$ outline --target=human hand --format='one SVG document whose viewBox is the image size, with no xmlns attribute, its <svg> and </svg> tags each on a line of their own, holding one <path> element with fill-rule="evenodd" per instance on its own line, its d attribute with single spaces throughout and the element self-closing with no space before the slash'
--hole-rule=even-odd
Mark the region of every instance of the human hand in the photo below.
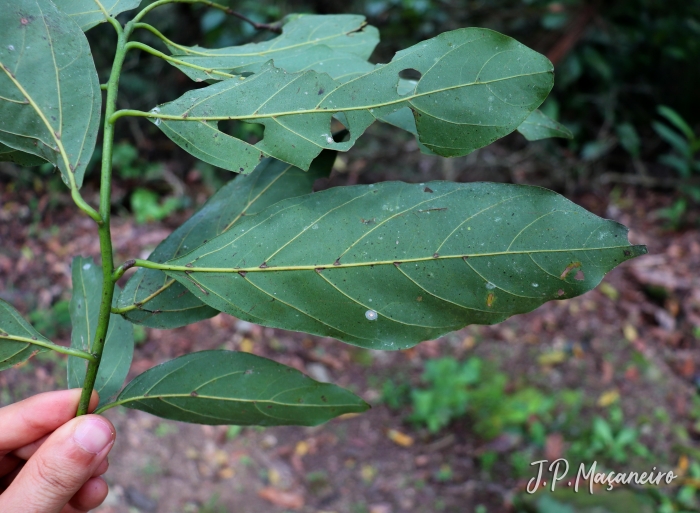
<svg viewBox="0 0 700 513">
<path fill-rule="evenodd" d="M 107 496 L 107 483 L 100 477 L 108 468 L 107 455 L 114 444 L 115 430 L 112 424 L 102 416 L 90 415 L 74 418 L 82 390 L 75 389 L 41 394 L 0 409 L 0 513 L 75 513 L 87 511 L 100 505 Z M 98 403 L 98 395 L 93 392 L 89 411 L 93 411 Z"/>
</svg>

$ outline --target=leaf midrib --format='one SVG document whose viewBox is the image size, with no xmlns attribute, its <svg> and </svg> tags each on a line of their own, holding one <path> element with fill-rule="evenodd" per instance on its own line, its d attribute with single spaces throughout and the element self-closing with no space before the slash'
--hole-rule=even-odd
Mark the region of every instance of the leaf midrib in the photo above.
<svg viewBox="0 0 700 513">
<path fill-rule="evenodd" d="M 122 405 L 131 402 L 149 400 L 159 400 L 163 398 L 177 398 L 204 399 L 220 401 L 250 403 L 272 404 L 282 406 L 290 406 L 304 408 L 329 408 L 329 405 L 321 404 L 299 403 L 294 402 L 286 403 L 263 399 L 253 399 L 231 398 L 203 395 L 199 394 L 193 397 L 190 393 L 177 393 L 175 394 L 162 394 L 143 396 L 135 396 L 109 404 L 110 408 L 115 406 Z M 352 407 L 361 406 L 353 403 L 343 404 L 333 403 L 332 407 Z"/>
<path fill-rule="evenodd" d="M 633 245 L 621 245 L 617 246 L 586 248 L 574 248 L 507 251 L 473 254 L 465 254 L 430 256 L 417 258 L 345 263 L 336 264 L 332 263 L 309 265 L 287 266 L 249 267 L 193 267 L 162 264 L 158 264 L 146 261 L 141 261 L 136 265 L 167 271 L 191 273 L 196 272 L 223 273 L 274 272 L 315 270 L 328 270 L 355 267 L 363 267 L 383 265 L 398 265 L 408 263 L 450 259 L 467 259 L 511 255 L 578 252 L 582 252 L 637 248 Z"/>
<path fill-rule="evenodd" d="M 211 121 L 234 120 L 263 119 L 294 115 L 316 114 L 325 113 L 348 112 L 375 109 L 411 101 L 421 97 L 472 86 L 485 85 L 497 82 L 542 74 L 551 73 L 550 70 L 509 76 L 487 81 L 479 81 L 456 85 L 401 97 L 391 101 L 361 106 L 330 108 L 319 108 L 318 106 L 324 101 L 326 97 L 313 109 L 300 110 L 261 114 L 253 114 L 233 116 L 182 116 L 200 104 L 209 100 L 214 96 L 209 96 L 186 110 L 182 115 L 172 115 L 149 112 L 140 113 L 145 117 L 177 121 Z M 217 92 L 216 96 L 231 90 L 228 90 Z M 338 90 L 334 89 L 329 95 Z"/>
</svg>

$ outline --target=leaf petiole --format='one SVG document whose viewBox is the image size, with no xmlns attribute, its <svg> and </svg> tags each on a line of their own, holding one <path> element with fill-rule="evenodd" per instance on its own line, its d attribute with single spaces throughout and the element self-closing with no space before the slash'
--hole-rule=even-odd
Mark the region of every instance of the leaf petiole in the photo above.
<svg viewBox="0 0 700 513">
<path fill-rule="evenodd" d="M 59 353 L 77 357 L 93 362 L 97 360 L 96 356 L 88 352 L 59 345 L 54 343 L 31 338 L 11 335 L 7 334 L 8 335 L 0 335 L 0 339 L 10 340 L 13 341 L 27 343 L 55 351 Z"/>
</svg>

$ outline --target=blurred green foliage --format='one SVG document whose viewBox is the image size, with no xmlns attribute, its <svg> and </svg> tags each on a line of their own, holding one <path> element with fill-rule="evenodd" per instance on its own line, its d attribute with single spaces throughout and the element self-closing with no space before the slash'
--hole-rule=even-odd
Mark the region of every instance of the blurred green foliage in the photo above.
<svg viewBox="0 0 700 513">
<path fill-rule="evenodd" d="M 619 406 L 613 406 L 608 412 L 607 418 L 600 416 L 594 417 L 589 428 L 584 431 L 571 445 L 568 452 L 568 457 L 572 460 L 579 462 L 590 461 L 596 461 L 616 463 L 629 463 L 630 459 L 636 456 L 647 460 L 651 458 L 651 454 L 645 445 L 639 440 L 640 434 L 638 429 L 625 425 L 622 411 Z"/>
<path fill-rule="evenodd" d="M 487 440 L 492 440 L 505 431 L 530 432 L 536 435 L 540 428 L 529 429 L 541 418 L 547 417 L 555 405 L 555 399 L 532 387 L 526 387 L 513 391 L 508 389 L 508 376 L 480 358 L 473 357 L 461 363 L 450 356 L 426 361 L 420 385 L 412 388 L 409 383 L 389 380 L 384 384 L 382 400 L 393 409 L 410 403 L 412 412 L 407 420 L 419 426 L 426 426 L 431 433 L 436 433 L 458 418 L 469 417 L 471 428 L 478 437 Z"/>
<path fill-rule="evenodd" d="M 70 302 L 66 300 L 59 300 L 50 309 L 38 309 L 29 313 L 29 321 L 40 333 L 49 338 L 54 338 L 60 333 L 58 331 L 69 330 L 71 326 L 70 314 L 69 310 L 70 306 Z"/>
<path fill-rule="evenodd" d="M 164 199 L 157 193 L 151 190 L 143 188 L 137 188 L 131 195 L 130 203 L 132 212 L 133 212 L 137 223 L 141 224 L 152 221 L 158 221 L 165 218 L 180 207 L 183 204 L 179 198 L 169 197 Z"/>
<path fill-rule="evenodd" d="M 654 130 L 664 142 L 668 144 L 671 151 L 660 156 L 658 161 L 675 170 L 679 178 L 677 189 L 681 196 L 669 207 L 657 210 L 655 213 L 657 217 L 668 220 L 671 228 L 678 229 L 683 223 L 689 204 L 700 204 L 700 138 L 685 120 L 677 112 L 664 105 L 658 107 L 657 112 L 665 121 L 655 121 L 652 125 Z"/>
</svg>

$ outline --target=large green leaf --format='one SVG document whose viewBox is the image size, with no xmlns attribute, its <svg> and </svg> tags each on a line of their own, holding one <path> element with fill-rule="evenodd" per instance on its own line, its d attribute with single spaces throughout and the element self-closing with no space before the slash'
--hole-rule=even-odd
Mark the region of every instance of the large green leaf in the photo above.
<svg viewBox="0 0 700 513">
<path fill-rule="evenodd" d="M 73 295 L 71 299 L 70 310 L 72 324 L 71 347 L 89 352 L 96 333 L 103 286 L 101 268 L 93 262 L 92 258 L 74 257 L 72 264 Z M 133 327 L 119 315 L 111 315 L 100 366 L 95 383 L 95 390 L 100 394 L 100 404 L 104 404 L 121 389 L 130 367 L 134 348 Z M 68 360 L 68 388 L 82 387 L 86 372 L 86 360 L 71 356 Z"/>
<path fill-rule="evenodd" d="M 152 261 L 161 263 L 186 253 L 235 226 L 237 222 L 245 217 L 255 216 L 264 209 L 281 200 L 310 193 L 316 179 L 329 175 L 337 152 L 325 151 L 313 162 L 309 171 L 305 172 L 288 164 L 272 159 L 265 159 L 252 174 L 239 176 L 220 189 L 198 212 L 163 241 L 148 258 Z M 124 314 L 129 321 L 155 328 L 167 329 L 187 325 L 216 315 L 218 311 L 205 304 L 180 284 L 160 271 L 152 269 L 138 269 L 127 283 L 117 302 L 119 308 L 134 308 Z"/>
<path fill-rule="evenodd" d="M 54 0 L 59 9 L 67 14 L 85 31 L 101 23 L 106 22 L 108 17 L 113 17 L 125 11 L 137 8 L 142 0 Z"/>
<path fill-rule="evenodd" d="M 327 421 L 341 414 L 363 412 L 370 407 L 362 399 L 336 385 L 317 382 L 294 369 L 251 354 L 228 351 L 204 351 L 186 355 L 157 366 L 138 376 L 126 386 L 117 399 L 116 404 L 144 411 L 164 418 L 202 424 L 264 425 L 296 425 L 313 426 Z"/>
<path fill-rule="evenodd" d="M 30 358 L 34 353 L 47 350 L 46 348 L 36 345 L 37 341 L 52 344 L 49 340 L 44 337 L 22 318 L 18 311 L 5 301 L 0 300 L 0 370 L 6 369 L 24 361 Z"/>
<path fill-rule="evenodd" d="M 569 139 L 573 139 L 573 135 L 567 127 L 547 116 L 538 109 L 532 112 L 524 122 L 516 129 L 529 141 L 534 141 L 549 138 L 557 137 Z"/>
<path fill-rule="evenodd" d="M 149 116 L 171 139 L 198 158 L 233 171 L 245 170 L 263 156 L 270 156 L 305 169 L 322 149 L 348 150 L 369 125 L 375 120 L 407 107 L 413 112 L 419 139 L 428 149 L 442 156 L 465 155 L 515 130 L 546 97 L 552 86 L 553 72 L 551 63 L 543 56 L 527 48 L 511 38 L 489 30 L 468 28 L 445 33 L 398 53 L 389 64 L 377 66 L 370 72 L 341 84 L 326 74 L 313 71 L 288 73 L 268 63 L 257 73 L 247 78 L 233 78 L 187 93 L 177 100 L 157 107 Z M 265 128 L 264 138 L 254 146 L 219 131 L 216 123 L 221 120 L 238 120 L 263 124 Z M 411 68 L 423 74 L 413 89 L 401 95 L 397 89 L 399 72 Z M 331 116 L 339 115 L 351 134 L 348 142 L 335 142 L 330 133 Z"/>
<path fill-rule="evenodd" d="M 286 18 L 281 35 L 268 41 L 218 49 L 208 49 L 197 46 L 187 47 L 166 40 L 166 44 L 176 60 L 169 61 L 194 80 L 224 80 L 227 74 L 238 74 L 246 72 L 258 72 L 267 61 L 273 59 L 277 67 L 293 72 L 311 69 L 328 73 L 334 78 L 343 77 L 347 80 L 354 75 L 368 72 L 374 67 L 366 61 L 379 41 L 377 28 L 367 25 L 363 15 L 294 15 Z"/>
<path fill-rule="evenodd" d="M 369 186 L 340 187 L 277 203 L 254 217 L 241 219 L 236 227 L 182 257 L 169 261 L 167 273 L 212 307 L 258 324 L 333 337 L 360 346 L 381 349 L 402 349 L 471 324 L 493 324 L 515 314 L 529 312 L 549 300 L 570 298 L 592 289 L 615 265 L 646 252 L 646 247 L 629 245 L 625 226 L 595 216 L 556 193 L 537 187 L 504 184 L 435 182 L 416 184 L 388 182 Z"/>
<path fill-rule="evenodd" d="M 41 165 L 47 162 L 47 161 L 38 156 L 15 149 L 0 143 L 0 161 L 11 162 L 25 167 L 29 167 Z"/>
<path fill-rule="evenodd" d="M 100 117 L 101 93 L 97 75 L 86 37 L 77 25 L 65 14 L 59 11 L 50 0 L 0 0 L 0 115 L 0 142 L 18 150 L 38 156 L 58 166 L 61 171 L 64 183 L 80 187 L 95 144 Z"/>
</svg>

